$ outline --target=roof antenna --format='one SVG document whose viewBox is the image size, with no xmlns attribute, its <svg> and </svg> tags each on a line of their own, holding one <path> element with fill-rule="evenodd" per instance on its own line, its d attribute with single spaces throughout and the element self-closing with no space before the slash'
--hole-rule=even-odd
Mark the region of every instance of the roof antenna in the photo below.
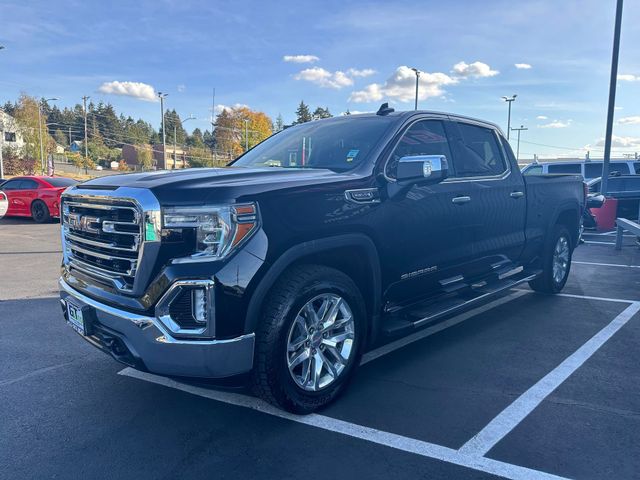
<svg viewBox="0 0 640 480">
<path fill-rule="evenodd" d="M 384 102 L 380 107 L 376 114 L 381 116 L 385 116 L 395 111 L 394 108 L 389 107 L 388 103 Z"/>
</svg>

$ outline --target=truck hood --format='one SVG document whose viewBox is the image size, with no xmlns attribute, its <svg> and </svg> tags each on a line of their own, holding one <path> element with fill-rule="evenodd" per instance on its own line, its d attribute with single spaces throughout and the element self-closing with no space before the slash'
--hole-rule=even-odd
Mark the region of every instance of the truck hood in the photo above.
<svg viewBox="0 0 640 480">
<path fill-rule="evenodd" d="M 354 178 L 353 174 L 339 173 L 324 169 L 309 169 L 272 167 L 258 168 L 230 167 L 226 168 L 197 168 L 174 171 L 163 171 L 114 175 L 98 178 L 83 183 L 77 188 L 116 190 L 120 187 L 133 187 L 150 189 L 163 204 L 192 204 L 230 201 L 276 190 L 308 186 L 349 180 Z"/>
</svg>

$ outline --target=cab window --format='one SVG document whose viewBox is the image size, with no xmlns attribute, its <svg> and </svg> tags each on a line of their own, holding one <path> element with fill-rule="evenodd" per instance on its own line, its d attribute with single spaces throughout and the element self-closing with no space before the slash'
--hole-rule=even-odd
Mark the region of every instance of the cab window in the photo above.
<svg viewBox="0 0 640 480">
<path fill-rule="evenodd" d="M 455 166 L 456 176 L 461 177 L 490 176 L 496 176 L 502 174 L 507 170 L 504 158 L 495 131 L 492 129 L 475 125 L 463 123 L 458 123 L 459 130 L 462 138 L 459 147 L 459 153 L 456 159 Z"/>
<path fill-rule="evenodd" d="M 437 120 L 423 120 L 415 123 L 405 132 L 393 152 L 386 169 L 387 176 L 391 178 L 395 178 L 397 169 L 397 164 L 400 158 L 408 156 L 431 155 L 444 155 L 450 163 L 452 158 L 449 143 L 445 131 L 443 123 Z"/>
</svg>

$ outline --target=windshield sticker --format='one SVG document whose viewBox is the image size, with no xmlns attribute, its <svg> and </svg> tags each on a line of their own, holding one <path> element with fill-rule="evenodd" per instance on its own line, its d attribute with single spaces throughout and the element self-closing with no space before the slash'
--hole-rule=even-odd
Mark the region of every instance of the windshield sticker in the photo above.
<svg viewBox="0 0 640 480">
<path fill-rule="evenodd" d="M 358 154 L 359 152 L 359 150 L 355 149 L 353 149 L 349 151 L 347 155 L 347 162 L 352 162 Z"/>
</svg>

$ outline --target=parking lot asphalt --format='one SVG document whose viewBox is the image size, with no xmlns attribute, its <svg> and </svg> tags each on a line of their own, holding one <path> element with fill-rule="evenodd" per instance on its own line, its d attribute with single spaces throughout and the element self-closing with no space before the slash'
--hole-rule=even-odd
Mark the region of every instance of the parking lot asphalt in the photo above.
<svg viewBox="0 0 640 480">
<path fill-rule="evenodd" d="M 298 478 L 302 477 L 463 479 L 506 478 L 640 478 L 640 373 L 637 360 L 640 347 L 640 267 L 640 251 L 627 236 L 622 252 L 613 251 L 613 236 L 586 234 L 587 242 L 576 250 L 570 279 L 562 295 L 544 296 L 523 288 L 470 313 L 449 319 L 445 324 L 391 344 L 369 354 L 346 395 L 318 415 L 299 417 L 279 412 L 238 389 L 221 389 L 181 379 L 168 379 L 124 368 L 85 342 L 64 323 L 56 295 L 60 256 L 59 225 L 7 219 L 0 221 L 0 434 L 0 478 L 137 478 Z"/>
</svg>

